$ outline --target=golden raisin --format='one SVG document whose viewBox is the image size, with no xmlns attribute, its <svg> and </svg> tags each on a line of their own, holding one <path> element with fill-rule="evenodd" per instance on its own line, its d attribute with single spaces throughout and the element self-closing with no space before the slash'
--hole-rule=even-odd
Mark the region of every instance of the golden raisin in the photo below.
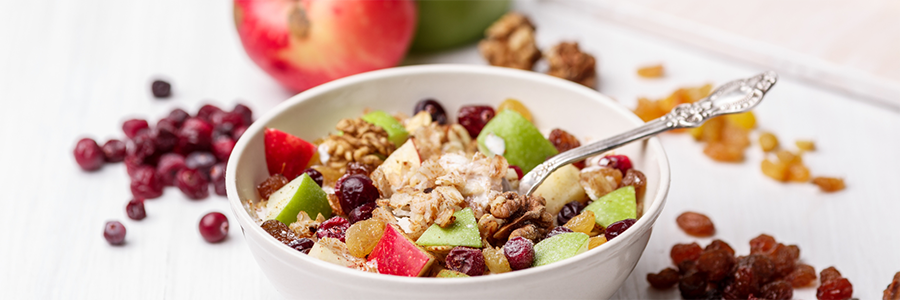
<svg viewBox="0 0 900 300">
<path fill-rule="evenodd" d="M 498 113 L 506 109 L 509 109 L 517 112 L 530 122 L 532 122 L 532 115 L 530 112 L 520 101 L 511 98 L 505 100 L 498 106 L 497 110 Z"/>
<path fill-rule="evenodd" d="M 744 113 L 725 115 L 728 122 L 732 124 L 740 127 L 747 130 L 750 130 L 756 127 L 756 119 L 753 113 L 748 111 Z"/>
<path fill-rule="evenodd" d="M 796 140 L 795 143 L 798 149 L 802 151 L 814 151 L 816 147 L 815 146 L 814 142 L 810 140 Z"/>
<path fill-rule="evenodd" d="M 703 214 L 692 212 L 684 212 L 676 218 L 677 225 L 689 235 L 700 237 L 705 237 L 712 236 L 715 232 L 715 228 L 710 218 Z"/>
<path fill-rule="evenodd" d="M 768 152 L 773 150 L 777 148 L 779 144 L 777 137 L 773 134 L 769 132 L 762 132 L 759 137 L 759 142 L 761 147 L 763 151 Z"/>
<path fill-rule="evenodd" d="M 340 178 L 344 174 L 341 170 L 321 165 L 311 167 L 318 171 L 322 174 L 324 179 L 323 186 L 329 186 L 333 187 Z"/>
<path fill-rule="evenodd" d="M 795 182 L 805 182 L 809 181 L 810 177 L 809 169 L 801 163 L 795 163 L 789 165 L 787 175 L 787 180 Z"/>
<path fill-rule="evenodd" d="M 664 76 L 664 68 L 662 64 L 657 65 L 642 67 L 637 70 L 637 74 L 641 77 L 648 78 L 658 78 Z"/>
<path fill-rule="evenodd" d="M 704 154 L 716 161 L 725 162 L 739 162 L 743 161 L 744 157 L 743 149 L 732 145 L 721 142 L 709 142 L 704 149 Z"/>
<path fill-rule="evenodd" d="M 827 192 L 836 192 L 845 189 L 845 184 L 842 178 L 824 177 L 816 177 L 812 179 L 812 183 L 818 186 L 822 191 Z"/>
<path fill-rule="evenodd" d="M 645 98 L 639 98 L 637 107 L 635 108 L 633 112 L 644 121 L 649 121 L 663 116 L 666 112 L 661 110 L 656 102 Z"/>
<path fill-rule="evenodd" d="M 563 226 L 570 229 L 574 232 L 579 232 L 589 234 L 593 228 L 595 223 L 595 216 L 593 212 L 589 210 L 585 210 L 578 215 L 574 217 L 567 222 Z"/>
<path fill-rule="evenodd" d="M 487 247 L 482 250 L 484 258 L 485 265 L 487 266 L 491 273 L 497 274 L 501 273 L 510 272 L 511 268 L 502 248 Z"/>
<path fill-rule="evenodd" d="M 725 126 L 723 126 L 721 139 L 723 143 L 738 148 L 742 149 L 747 148 L 750 144 L 749 134 L 749 130 L 733 124 L 729 122 L 726 122 Z"/>
<path fill-rule="evenodd" d="M 764 175 L 769 177 L 778 181 L 785 181 L 787 178 L 787 172 L 788 166 L 786 163 L 780 162 L 775 163 L 768 159 L 764 159 L 761 164 L 761 169 Z"/>
<path fill-rule="evenodd" d="M 597 247 L 607 242 L 605 235 L 598 235 L 600 236 L 591 237 L 589 240 L 589 249 L 592 249 Z"/>
<path fill-rule="evenodd" d="M 779 160 L 781 162 L 788 164 L 802 163 L 802 157 L 798 154 L 796 154 L 787 150 L 779 150 L 775 152 L 776 156 Z"/>
<path fill-rule="evenodd" d="M 699 135 L 694 138 L 700 141 L 713 142 L 721 140 L 723 128 L 725 124 L 725 120 L 721 117 L 717 117 L 709 120 L 699 127 Z"/>
<path fill-rule="evenodd" d="M 373 219 L 367 219 L 369 220 L 360 221 L 347 228 L 345 240 L 350 254 L 357 257 L 363 258 L 371 252 L 381 238 L 384 232 L 385 224 L 379 220 Z"/>
</svg>

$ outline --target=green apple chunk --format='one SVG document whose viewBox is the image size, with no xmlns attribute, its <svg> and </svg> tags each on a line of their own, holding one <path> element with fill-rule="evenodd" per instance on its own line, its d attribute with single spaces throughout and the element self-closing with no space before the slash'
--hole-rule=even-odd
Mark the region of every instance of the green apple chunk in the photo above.
<svg viewBox="0 0 900 300">
<path fill-rule="evenodd" d="M 568 203 L 573 201 L 577 201 L 584 203 L 589 199 L 584 189 L 579 182 L 580 178 L 580 169 L 570 164 L 558 169 L 551 174 L 538 188 L 534 193 L 534 195 L 543 197 L 546 201 L 545 208 L 551 215 L 557 215 L 563 206 Z"/>
<path fill-rule="evenodd" d="M 381 127 L 388 133 L 389 139 L 394 145 L 398 147 L 404 143 L 408 137 L 409 133 L 402 124 L 389 114 L 381 110 L 377 110 L 369 113 L 362 117 L 363 120 L 374 125 Z"/>
<path fill-rule="evenodd" d="M 321 213 L 326 219 L 330 218 L 332 212 L 326 194 L 318 184 L 308 175 L 304 173 L 275 192 L 268 198 L 266 220 L 273 219 L 280 221 L 286 225 L 295 222 L 300 211 L 305 211 L 311 218 L 315 219 L 317 215 Z"/>
<path fill-rule="evenodd" d="M 459 278 L 470 277 L 469 275 L 460 272 L 447 269 L 442 269 L 436 276 L 436 277 L 441 278 Z"/>
<path fill-rule="evenodd" d="M 420 246 L 465 246 L 478 248 L 482 247 L 481 237 L 479 231 L 474 215 L 471 208 L 466 208 L 454 213 L 455 222 L 446 228 L 442 228 L 438 224 L 434 224 L 423 233 L 416 242 Z"/>
<path fill-rule="evenodd" d="M 626 219 L 637 219 L 635 190 L 633 186 L 625 186 L 609 193 L 601 197 L 586 207 L 585 210 L 589 210 L 593 212 L 595 216 L 596 223 L 604 227 L 606 227 L 615 222 Z"/>
<path fill-rule="evenodd" d="M 504 153 L 493 153 L 504 156 L 510 165 L 520 166 L 524 173 L 528 173 L 533 168 L 558 152 L 551 142 L 544 137 L 534 125 L 517 112 L 508 109 L 500 112 L 490 121 L 486 124 L 477 138 L 479 151 L 488 155 L 492 154 L 485 143 L 489 135 L 500 137 L 504 143 Z"/>
<path fill-rule="evenodd" d="M 589 239 L 589 235 L 579 232 L 573 232 L 560 234 L 544 240 L 534 246 L 535 256 L 533 267 L 545 265 L 569 258 L 584 252 L 588 249 Z"/>
</svg>

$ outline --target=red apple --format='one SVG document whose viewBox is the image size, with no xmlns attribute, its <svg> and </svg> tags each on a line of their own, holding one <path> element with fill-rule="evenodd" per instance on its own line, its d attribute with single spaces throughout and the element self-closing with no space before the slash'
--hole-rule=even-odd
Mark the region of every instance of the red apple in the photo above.
<svg viewBox="0 0 900 300">
<path fill-rule="evenodd" d="M 268 170 L 270 175 L 281 174 L 290 180 L 295 178 L 303 173 L 317 149 L 316 145 L 297 137 L 273 128 L 267 128 L 264 135 L 265 155 Z"/>
<path fill-rule="evenodd" d="M 234 0 L 234 18 L 239 36 L 247 53 L 253 61 L 283 85 L 298 92 L 328 81 L 350 75 L 397 65 L 404 56 L 410 44 L 416 24 L 416 8 L 413 0 Z"/>
<path fill-rule="evenodd" d="M 389 225 L 385 227 L 384 234 L 370 254 L 368 259 L 377 263 L 378 272 L 382 274 L 387 274 L 400 276 L 415 277 L 424 275 L 429 269 L 435 258 L 408 238 L 394 225 Z"/>
</svg>

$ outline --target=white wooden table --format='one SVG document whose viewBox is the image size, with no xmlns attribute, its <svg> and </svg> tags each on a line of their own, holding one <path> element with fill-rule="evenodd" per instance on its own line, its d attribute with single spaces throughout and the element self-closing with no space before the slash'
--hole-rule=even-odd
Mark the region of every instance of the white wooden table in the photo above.
<svg viewBox="0 0 900 300">
<path fill-rule="evenodd" d="M 164 197 L 146 202 L 148 218 L 136 222 L 125 217 L 124 206 L 131 196 L 124 164 L 108 165 L 94 174 L 80 171 L 71 154 L 79 137 L 122 138 L 121 122 L 130 116 L 157 120 L 177 106 L 193 112 L 205 102 L 230 107 L 240 99 L 259 115 L 290 96 L 246 57 L 233 30 L 230 1 L 134 1 L 88 0 L 80 1 L 0 1 L 0 104 L 0 182 L 3 188 L 0 239 L 0 299 L 92 298 L 109 299 L 280 298 L 255 264 L 234 221 L 226 242 L 207 245 L 197 232 L 197 222 L 204 213 L 217 210 L 234 219 L 224 197 L 213 196 L 201 201 L 186 200 L 177 189 L 167 188 Z M 820 150 L 803 157 L 814 174 L 845 176 L 849 187 L 845 192 L 824 195 L 811 185 L 779 184 L 764 177 L 757 167 L 762 155 L 754 146 L 745 164 L 716 164 L 701 154 L 701 146 L 686 135 L 662 136 L 671 163 L 673 179 L 668 203 L 641 261 L 617 294 L 616 299 L 678 299 L 677 290 L 657 291 L 650 289 L 643 277 L 671 265 L 667 252 L 674 243 L 711 240 L 688 237 L 675 226 L 674 217 L 687 209 L 711 215 L 718 228 L 716 237 L 731 243 L 740 254 L 749 252 L 748 240 L 765 232 L 783 242 L 800 245 L 802 261 L 820 269 L 834 264 L 853 283 L 856 298 L 877 299 L 900 265 L 900 191 L 896 188 L 900 173 L 900 114 L 882 107 L 873 106 L 784 75 L 757 112 L 760 127 L 772 130 L 787 144 L 797 138 L 814 138 Z M 599 58 L 600 91 L 632 107 L 637 96 L 661 97 L 681 86 L 723 81 L 758 73 L 761 69 L 596 18 L 571 7 L 550 2 L 522 2 L 516 8 L 530 15 L 538 26 L 538 42 L 543 49 L 560 40 L 575 40 Z M 436 55 L 411 57 L 406 63 L 441 62 L 483 64 L 473 46 Z M 125 247 L 110 247 L 100 235 L 104 222 L 119 219 L 128 229 Z M 636 66 L 663 61 L 669 74 L 662 80 L 642 80 L 634 75 Z M 158 102 L 149 94 L 149 83 L 159 75 L 173 82 L 174 97 Z M 797 299 L 814 299 L 814 287 L 796 291 Z"/>
</svg>

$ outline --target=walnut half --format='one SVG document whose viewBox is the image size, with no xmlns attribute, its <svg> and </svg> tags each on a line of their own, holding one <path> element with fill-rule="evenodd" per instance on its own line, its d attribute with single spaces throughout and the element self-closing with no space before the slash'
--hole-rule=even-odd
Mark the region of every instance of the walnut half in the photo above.
<svg viewBox="0 0 900 300">
<path fill-rule="evenodd" d="M 527 70 L 531 70 L 536 62 L 541 56 L 536 44 L 534 36 L 535 28 L 525 16 L 514 12 L 508 13 L 499 19 L 486 30 L 486 38 L 479 43 L 478 48 L 482 55 L 491 65 Z"/>
<path fill-rule="evenodd" d="M 545 55 L 550 68 L 547 74 L 553 76 L 576 82 L 591 88 L 594 88 L 596 84 L 596 60 L 592 55 L 585 53 L 580 50 L 577 42 L 563 42 L 550 49 Z"/>
</svg>

